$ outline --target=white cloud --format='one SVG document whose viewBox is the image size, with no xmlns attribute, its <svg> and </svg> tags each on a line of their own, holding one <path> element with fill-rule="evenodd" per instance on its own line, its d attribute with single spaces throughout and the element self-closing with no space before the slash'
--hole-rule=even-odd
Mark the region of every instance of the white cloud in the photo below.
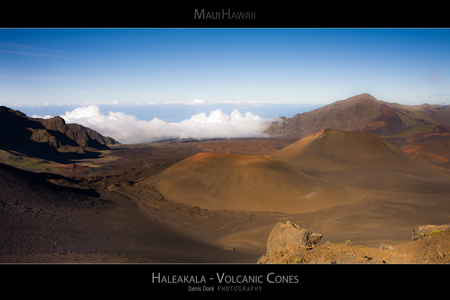
<svg viewBox="0 0 450 300">
<path fill-rule="evenodd" d="M 188 101 L 184 103 L 187 105 L 200 105 L 205 104 L 205 100 L 201 99 L 195 99 L 192 101 Z"/>
<path fill-rule="evenodd" d="M 47 119 L 49 119 L 53 117 L 50 115 L 46 115 L 43 117 L 35 114 L 30 117 L 32 118 Z"/>
<path fill-rule="evenodd" d="M 265 127 L 268 120 L 248 112 L 243 115 L 236 109 L 229 115 L 225 114 L 219 108 L 208 115 L 204 113 L 200 113 L 180 122 L 166 122 L 156 118 L 150 121 L 139 120 L 135 116 L 125 114 L 121 112 L 111 112 L 107 115 L 102 114 L 98 106 L 92 105 L 90 106 L 77 108 L 71 112 L 67 112 L 60 116 L 68 123 L 77 123 L 90 128 L 104 135 L 112 137 L 122 143 L 129 144 L 150 142 L 158 140 L 184 138 L 206 139 L 213 138 L 228 138 L 251 137 L 266 136 L 262 132 Z"/>
<path fill-rule="evenodd" d="M 94 105 L 89 105 L 91 106 L 77 108 L 70 112 L 66 112 L 64 116 L 60 116 L 66 119 L 77 119 L 90 118 L 101 115 L 101 113 L 99 107 Z"/>
<path fill-rule="evenodd" d="M 119 101 L 115 100 L 112 102 L 105 101 L 101 102 L 97 102 L 93 103 L 92 102 L 88 103 L 89 102 L 85 102 L 82 104 L 86 106 L 93 105 L 119 105 Z M 142 105 L 142 103 L 140 104 L 139 103 L 138 101 L 136 104 L 135 102 L 135 105 Z M 67 104 L 70 106 L 73 104 Z"/>
<path fill-rule="evenodd" d="M 258 105 L 263 104 L 279 104 L 279 102 L 277 101 L 263 101 L 253 100 L 248 103 L 250 104 Z"/>
<path fill-rule="evenodd" d="M 238 100 L 240 101 L 224 100 L 226 101 L 222 101 L 221 103 L 225 103 L 236 104 L 242 104 L 242 101 Z"/>
<path fill-rule="evenodd" d="M 153 101 L 151 101 L 147 104 L 150 105 L 156 105 L 157 103 Z"/>
</svg>

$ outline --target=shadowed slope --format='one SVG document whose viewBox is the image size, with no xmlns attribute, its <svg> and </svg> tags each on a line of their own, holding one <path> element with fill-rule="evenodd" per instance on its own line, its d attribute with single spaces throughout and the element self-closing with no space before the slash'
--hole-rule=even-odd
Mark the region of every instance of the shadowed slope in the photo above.
<svg viewBox="0 0 450 300">
<path fill-rule="evenodd" d="M 417 160 L 391 144 L 372 134 L 363 132 L 353 132 L 337 130 L 325 129 L 308 136 L 292 144 L 277 152 L 274 156 L 279 159 L 303 170 L 326 171 L 341 172 L 359 170 L 381 170 L 421 176 L 440 177 L 447 175 L 438 170 Z"/>
<path fill-rule="evenodd" d="M 200 153 L 178 163 L 152 178 L 148 179 L 145 183 L 154 186 L 166 197 L 173 200 L 209 209 L 231 209 L 261 211 L 277 211 L 293 213 L 312 211 L 336 205 L 349 204 L 356 200 L 341 187 L 334 184 L 321 177 L 309 175 L 273 157 L 229 154 L 207 153 Z"/>
<path fill-rule="evenodd" d="M 49 119 L 31 118 L 19 111 L 13 110 L 0 105 L 0 126 L 2 129 L 0 132 L 0 149 L 17 152 L 30 157 L 37 157 L 54 161 L 65 162 L 75 158 L 99 157 L 99 154 L 95 151 L 109 149 L 110 145 L 118 144 L 118 142 L 111 138 L 103 136 L 91 129 L 77 124 L 66 124 L 64 120 L 58 116 Z"/>
</svg>

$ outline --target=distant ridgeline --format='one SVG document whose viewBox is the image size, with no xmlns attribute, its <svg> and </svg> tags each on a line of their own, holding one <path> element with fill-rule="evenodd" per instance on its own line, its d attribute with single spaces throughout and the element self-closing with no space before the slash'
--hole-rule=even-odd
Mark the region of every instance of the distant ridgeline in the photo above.
<svg viewBox="0 0 450 300">
<path fill-rule="evenodd" d="M 432 105 L 424 104 L 417 106 L 411 106 L 385 102 L 376 99 L 372 96 L 368 94 L 362 94 L 344 100 L 338 101 L 315 110 L 308 112 L 296 115 L 290 118 L 281 117 L 282 121 L 273 123 L 267 128 L 265 132 L 274 136 L 281 136 L 304 137 L 326 128 L 349 131 L 356 131 L 369 132 L 379 136 L 387 136 L 400 135 L 408 130 L 416 132 L 449 131 L 450 121 L 450 106 Z"/>
<path fill-rule="evenodd" d="M 66 124 L 64 120 L 58 116 L 49 119 L 31 118 L 19 111 L 14 110 L 0 105 L 0 149 L 19 152 L 25 155 L 32 156 L 42 157 L 65 153 L 84 154 L 89 151 L 108 150 L 110 145 L 121 144 L 113 139 L 102 135 L 91 129 L 78 124 Z"/>
</svg>

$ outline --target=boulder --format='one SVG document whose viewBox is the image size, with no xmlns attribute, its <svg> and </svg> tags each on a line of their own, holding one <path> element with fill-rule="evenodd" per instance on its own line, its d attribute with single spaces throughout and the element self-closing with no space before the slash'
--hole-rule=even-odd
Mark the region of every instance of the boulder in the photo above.
<svg viewBox="0 0 450 300">
<path fill-rule="evenodd" d="M 434 234 L 439 233 L 445 230 L 449 230 L 450 228 L 450 224 L 444 224 L 442 225 L 425 225 L 417 226 L 413 228 L 412 236 L 412 240 L 415 241 Z"/>
<path fill-rule="evenodd" d="M 272 230 L 268 238 L 267 244 L 267 248 L 266 257 L 275 253 L 285 253 L 294 251 L 301 247 L 305 247 L 310 248 L 315 247 L 317 243 L 321 240 L 322 234 L 315 233 L 309 230 L 303 228 L 298 225 L 294 224 L 289 221 L 284 222 L 278 222 Z"/>
</svg>

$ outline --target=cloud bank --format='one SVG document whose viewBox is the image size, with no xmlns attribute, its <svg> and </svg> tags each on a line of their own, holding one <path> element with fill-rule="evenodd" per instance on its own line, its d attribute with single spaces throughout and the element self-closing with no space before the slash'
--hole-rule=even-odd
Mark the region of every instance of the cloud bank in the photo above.
<svg viewBox="0 0 450 300">
<path fill-rule="evenodd" d="M 60 116 L 68 123 L 77 123 L 90 128 L 98 132 L 103 135 L 111 137 L 124 144 L 132 144 L 150 142 L 169 139 L 184 139 L 188 138 L 201 139 L 224 138 L 261 137 L 268 136 L 262 133 L 271 119 L 264 119 L 249 112 L 242 114 L 235 108 L 229 116 L 218 109 L 212 112 L 208 115 L 201 113 L 195 115 L 190 118 L 180 122 L 166 122 L 156 118 L 150 121 L 139 120 L 135 116 L 125 114 L 121 112 L 111 112 L 107 115 L 102 114 L 98 106 L 94 105 L 90 105 L 77 108 Z"/>
</svg>

